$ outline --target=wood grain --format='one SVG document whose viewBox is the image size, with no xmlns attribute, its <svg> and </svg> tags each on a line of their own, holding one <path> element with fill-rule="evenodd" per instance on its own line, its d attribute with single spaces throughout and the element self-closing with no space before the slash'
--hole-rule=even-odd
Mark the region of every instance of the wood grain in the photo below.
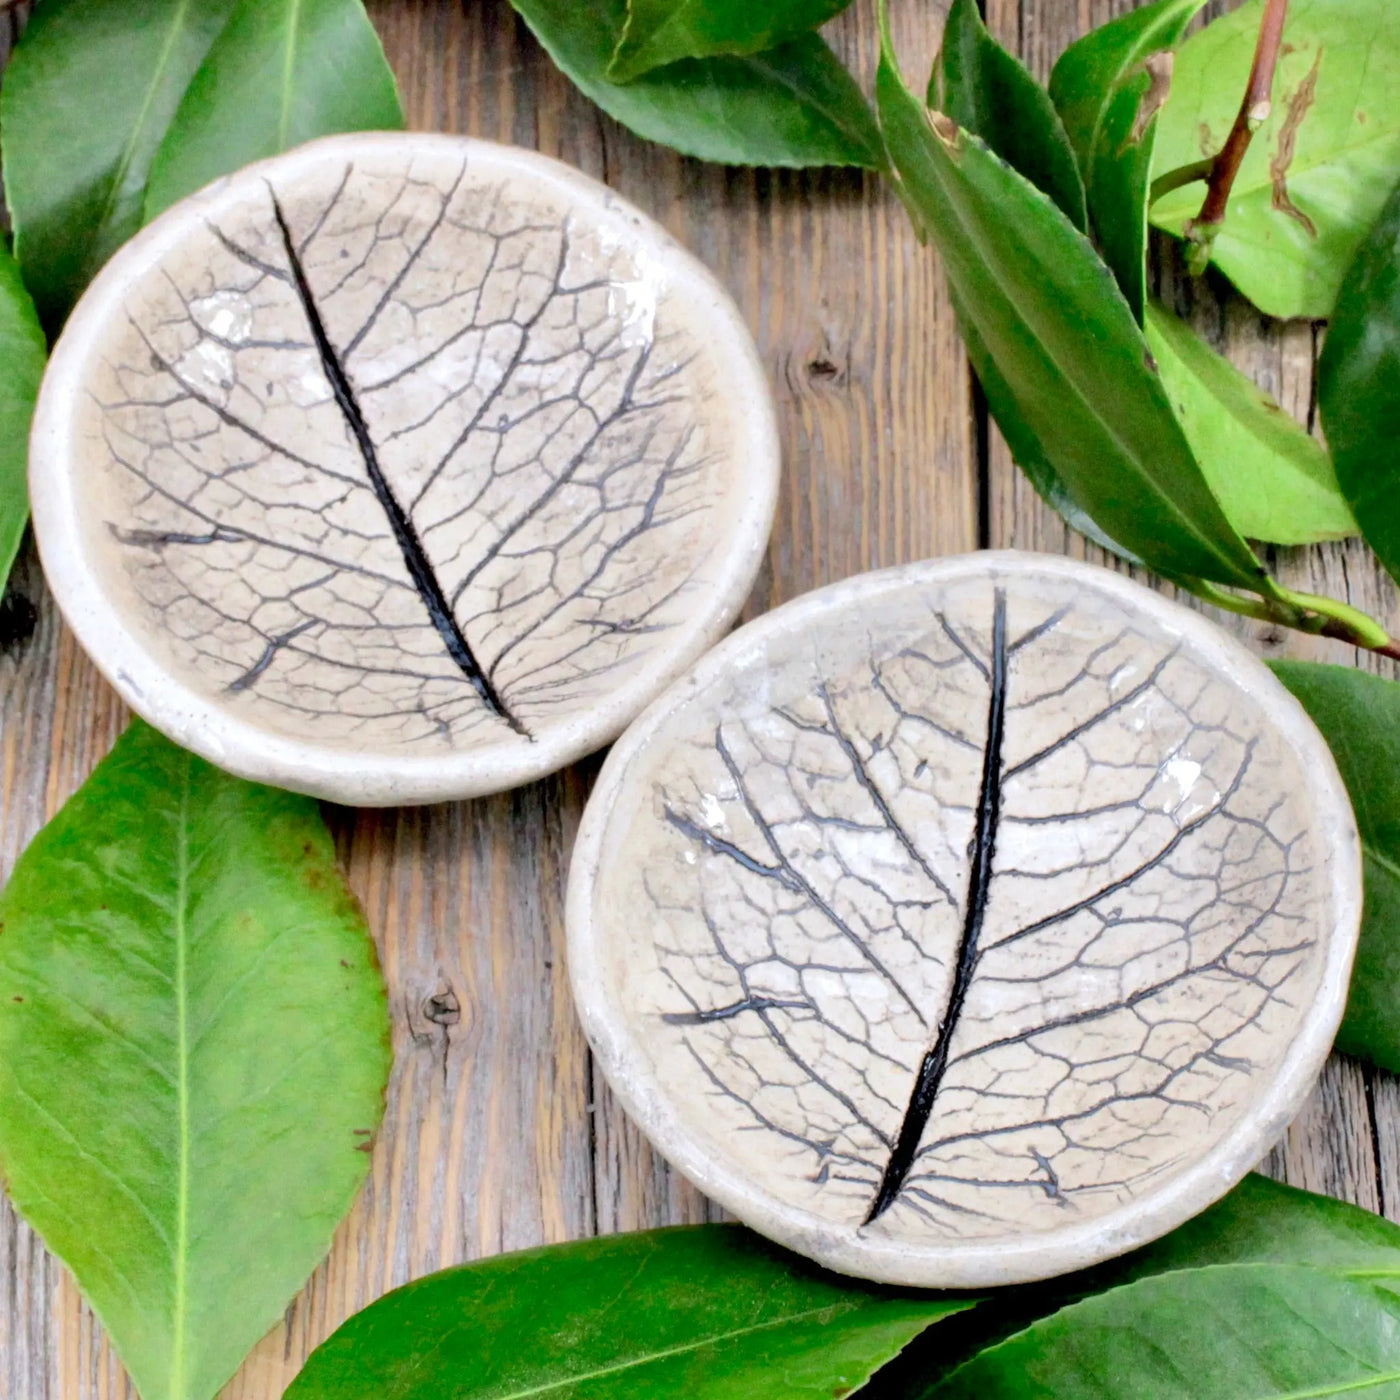
<svg viewBox="0 0 1400 1400">
<path fill-rule="evenodd" d="M 778 394 L 786 465 L 777 528 L 748 614 L 857 571 L 991 543 L 1094 555 L 1036 500 L 976 405 L 935 255 L 916 244 L 900 206 L 871 178 L 846 172 L 775 173 L 709 168 L 640 142 L 603 116 L 562 79 L 502 0 L 370 0 L 415 129 L 461 131 L 543 150 L 603 180 L 691 246 L 731 289 L 756 337 Z M 597 760 L 541 784 L 488 801 L 406 811 L 330 813 L 341 852 L 380 946 L 394 1017 L 395 1074 L 368 1184 L 322 1267 L 224 1392 L 225 1400 L 275 1400 L 312 1347 L 348 1315 L 390 1287 L 449 1263 L 542 1242 L 706 1217 L 714 1210 L 652 1154 L 596 1077 L 570 1006 L 563 962 L 562 893 L 569 848 Z M 0 619 L 0 875 L 109 748 L 127 718 L 59 620 L 28 548 Z M 129 1400 L 132 1390 L 71 1280 L 0 1200 L 0 1395 L 13 1400 Z M 1290 1180 L 1377 1208 L 1400 1206 L 1400 1095 L 1394 1081 L 1335 1059 L 1311 1104 L 1269 1163 Z M 1310 327 L 1268 328 L 1214 283 L 1192 290 L 1166 270 L 1168 294 L 1193 302 L 1193 317 L 1303 418 L 1309 412 L 1314 341 Z M 989 22 L 1043 76 L 1063 44 L 1119 8 L 1100 0 L 988 0 Z M 1361 547 L 1348 544 L 1281 557 L 1282 574 L 1397 619 L 1395 596 Z M 909 73 L 928 71 L 946 6 L 926 0 L 892 0 L 897 43 Z M 868 88 L 874 65 L 874 0 L 859 0 L 837 23 L 832 40 Z M 1230 624 L 1261 651 L 1320 656 L 1320 645 Z"/>
</svg>

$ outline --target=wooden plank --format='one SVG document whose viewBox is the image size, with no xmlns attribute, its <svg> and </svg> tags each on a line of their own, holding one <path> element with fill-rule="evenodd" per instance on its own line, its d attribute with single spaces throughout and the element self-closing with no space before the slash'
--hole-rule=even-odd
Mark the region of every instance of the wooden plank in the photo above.
<svg viewBox="0 0 1400 1400">
<path fill-rule="evenodd" d="M 544 783 L 488 801 L 417 810 L 331 814 L 340 849 L 380 946 L 394 1021 L 395 1069 L 370 1181 L 317 1274 L 226 1389 L 225 1400 L 267 1400 L 280 1395 L 310 1349 L 348 1315 L 397 1283 L 454 1262 L 547 1241 L 706 1217 L 714 1210 L 652 1154 L 595 1076 L 569 1001 L 563 957 L 562 896 L 569 847 L 597 760 Z M 757 338 L 778 394 L 786 467 L 777 527 L 749 614 L 857 570 L 976 547 L 978 491 L 969 381 L 935 258 L 915 242 L 901 207 L 871 178 L 844 172 L 770 173 L 709 168 L 640 142 L 601 115 L 556 72 L 504 3 L 462 5 L 459 0 L 374 0 L 371 6 L 416 129 L 459 131 L 538 148 L 598 176 L 653 215 L 712 266 L 733 292 Z M 0 657 L 0 875 L 114 741 L 126 717 L 57 618 L 30 549 L 15 582 L 38 616 L 33 635 Z M 0 1205 L 0 1382 L 14 1400 L 129 1400 L 130 1386 L 72 1282 L 5 1205 Z M 845 58 L 868 83 L 874 72 L 874 0 L 859 0 L 834 37 Z M 927 67 L 941 29 L 941 10 L 906 2 L 897 11 L 900 50 Z"/>
<path fill-rule="evenodd" d="M 1400 1096 L 1391 1078 L 1334 1054 L 1310 1102 L 1263 1165 L 1267 1171 L 1292 1183 L 1400 1217 Z M 1265 319 L 1214 274 L 1202 280 L 1189 279 L 1171 240 L 1156 235 L 1154 249 L 1160 295 L 1303 422 L 1314 427 L 1313 382 L 1319 334 L 1306 322 L 1281 324 Z M 994 425 L 989 435 L 988 468 L 989 535 L 992 545 L 1067 552 L 1118 568 L 1125 568 L 1067 529 L 1016 468 Z M 1359 540 L 1304 549 L 1270 549 L 1266 557 L 1284 584 L 1345 599 L 1400 631 L 1400 610 L 1393 585 Z M 1044 80 L 1062 49 L 1084 32 L 1135 6 L 1122 0 L 1080 0 L 1073 6 L 1048 0 L 987 0 L 987 24 Z M 1261 655 L 1358 664 L 1394 676 L 1396 665 L 1344 646 L 1202 608 Z M 1235 7 L 1230 3 L 1213 6 L 1208 14 Z"/>
</svg>

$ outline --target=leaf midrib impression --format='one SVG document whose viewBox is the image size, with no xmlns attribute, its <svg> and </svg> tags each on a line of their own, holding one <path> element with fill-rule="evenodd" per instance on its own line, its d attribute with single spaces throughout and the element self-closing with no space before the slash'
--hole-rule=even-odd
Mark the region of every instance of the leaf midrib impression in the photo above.
<svg viewBox="0 0 1400 1400">
<path fill-rule="evenodd" d="M 412 582 L 448 654 L 489 709 L 520 736 L 531 737 L 523 724 L 513 715 L 475 655 L 461 629 L 409 515 L 397 499 L 378 462 L 377 451 L 347 373 L 327 333 L 284 214 L 275 192 L 269 187 L 269 196 L 295 289 L 331 390 L 363 459 L 371 487 L 390 524 Z"/>
<path fill-rule="evenodd" d="M 994 602 L 987 737 L 973 833 L 964 924 L 957 951 L 955 972 L 947 1006 L 932 1046 L 924 1055 L 901 1127 L 864 1225 L 870 1225 L 892 1205 L 900 1193 L 925 1130 L 949 1060 L 950 1047 L 975 970 L 980 937 L 990 890 L 993 858 L 1001 804 L 1002 760 L 1007 688 L 1006 606 L 1005 591 L 997 588 Z"/>
</svg>

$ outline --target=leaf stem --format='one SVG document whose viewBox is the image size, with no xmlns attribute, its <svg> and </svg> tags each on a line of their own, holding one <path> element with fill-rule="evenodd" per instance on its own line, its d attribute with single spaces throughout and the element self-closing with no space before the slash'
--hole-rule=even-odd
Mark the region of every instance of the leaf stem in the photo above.
<svg viewBox="0 0 1400 1400">
<path fill-rule="evenodd" d="M 1149 207 L 1171 192 L 1186 185 L 1207 179 L 1211 174 L 1216 160 L 1210 156 L 1163 173 L 1152 182 L 1149 193 Z"/>
<path fill-rule="evenodd" d="M 1189 265 L 1194 273 L 1200 273 L 1209 261 L 1214 239 L 1225 222 L 1228 200 L 1236 177 L 1256 130 L 1269 118 L 1272 108 L 1272 93 L 1288 0 L 1266 0 L 1253 62 L 1242 103 L 1226 141 L 1214 159 L 1207 181 L 1207 191 L 1199 214 L 1187 226 L 1187 236 L 1194 246 Z"/>
<path fill-rule="evenodd" d="M 1392 659 L 1400 660 L 1400 640 L 1391 637 L 1375 619 L 1346 603 L 1320 595 L 1294 591 L 1270 580 L 1268 596 L 1246 599 L 1200 579 L 1177 580 L 1188 592 L 1226 611 L 1297 630 L 1338 640 Z"/>
</svg>

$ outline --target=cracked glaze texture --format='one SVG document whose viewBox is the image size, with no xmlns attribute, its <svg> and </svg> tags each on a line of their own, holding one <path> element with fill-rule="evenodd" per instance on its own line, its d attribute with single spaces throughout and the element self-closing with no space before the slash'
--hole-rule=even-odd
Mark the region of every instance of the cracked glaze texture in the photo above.
<svg viewBox="0 0 1400 1400">
<path fill-rule="evenodd" d="M 585 822 L 569 900 L 575 991 L 606 1070 L 658 1143 L 741 1217 L 838 1267 L 914 1283 L 981 1284 L 1049 1273 L 1134 1244 L 1134 1203 L 1182 1190 L 1185 1173 L 1220 1151 L 1201 1199 L 1145 1232 L 1148 1237 L 1203 1206 L 1266 1150 L 1310 1085 L 1335 1027 L 1356 927 L 1356 835 L 1322 740 L 1264 669 L 1199 619 L 1103 572 L 1021 556 L 985 556 L 856 579 L 748 626 L 643 718 L 610 761 Z M 1023 1257 L 1008 1273 L 968 1260 L 1011 1239 Z M 1057 1256 L 1053 1236 L 1093 1238 L 1101 1243 Z"/>
<path fill-rule="evenodd" d="M 66 450 L 82 474 L 82 531 L 105 590 L 155 661 L 203 699 L 258 730 L 331 748 L 423 758 L 511 750 L 527 778 L 603 743 L 731 620 L 752 582 L 769 521 L 776 463 L 768 404 L 752 346 L 721 291 L 663 234 L 601 187 L 538 157 L 450 138 L 380 136 L 334 139 L 248 171 L 174 214 L 177 232 L 126 258 L 118 286 L 75 314 L 83 361 Z"/>
</svg>

